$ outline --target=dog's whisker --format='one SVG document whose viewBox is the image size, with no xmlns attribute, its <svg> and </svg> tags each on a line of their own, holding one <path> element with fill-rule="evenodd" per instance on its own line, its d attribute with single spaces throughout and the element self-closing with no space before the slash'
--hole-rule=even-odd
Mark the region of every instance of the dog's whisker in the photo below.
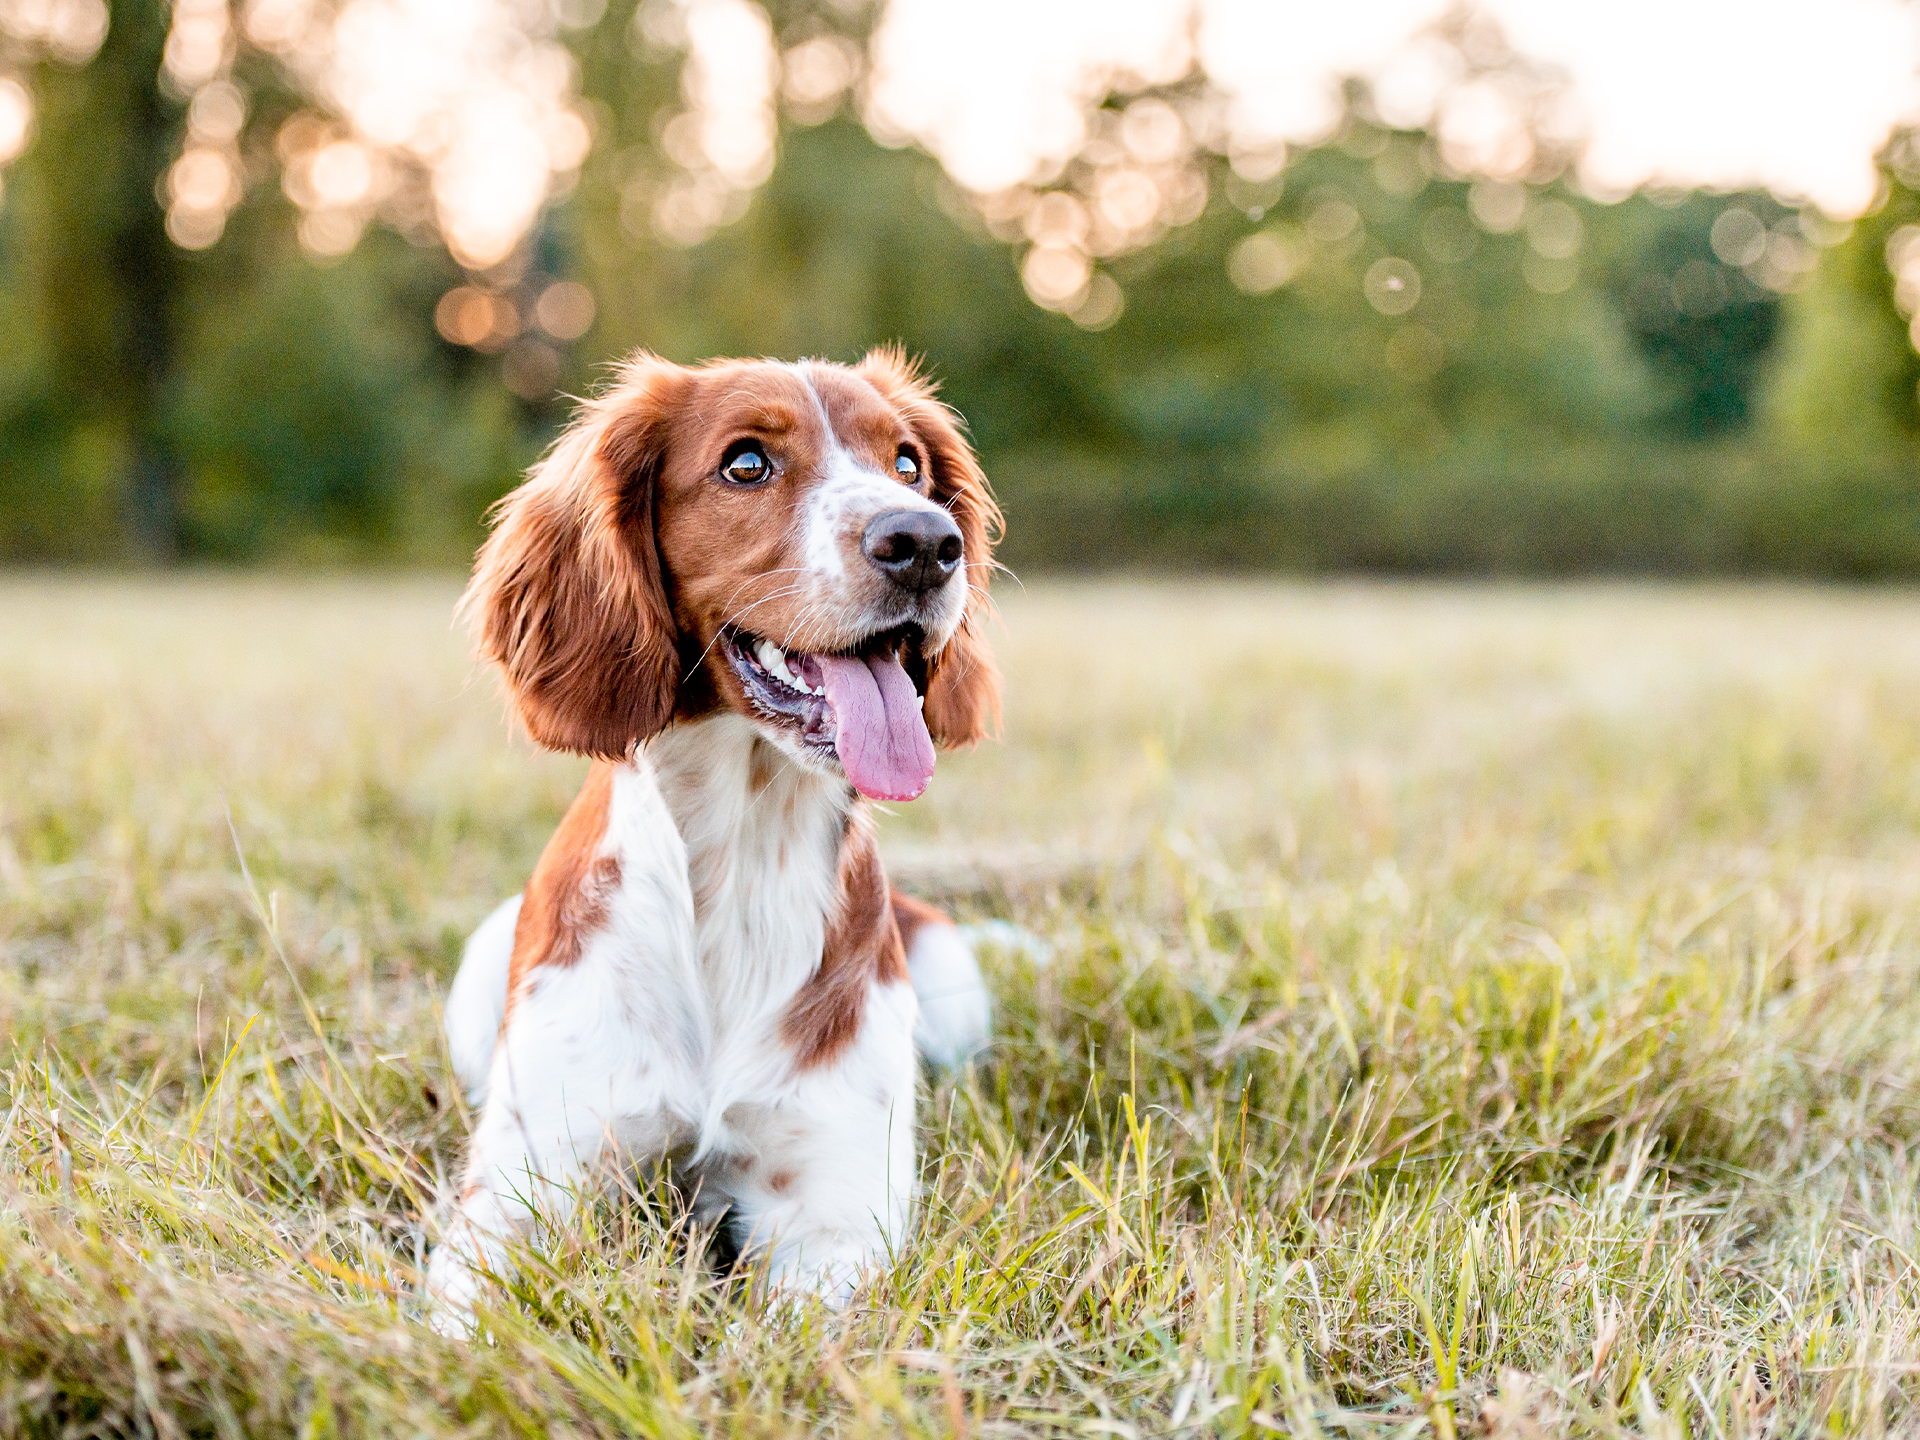
<svg viewBox="0 0 1920 1440">
<path fill-rule="evenodd" d="M 737 626 L 741 618 L 760 606 L 791 595 L 804 592 L 807 586 L 787 586 L 724 618 L 715 629 L 714 634 L 697 658 L 681 677 L 681 683 L 686 683 L 707 659 L 727 628 Z M 790 567 L 797 570 L 805 567 Z"/>
</svg>

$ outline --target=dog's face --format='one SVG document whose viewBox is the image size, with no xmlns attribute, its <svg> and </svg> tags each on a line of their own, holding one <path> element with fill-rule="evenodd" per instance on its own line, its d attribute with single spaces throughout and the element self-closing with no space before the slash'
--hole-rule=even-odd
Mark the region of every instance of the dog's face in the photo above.
<svg viewBox="0 0 1920 1440">
<path fill-rule="evenodd" d="M 754 721 L 770 741 L 807 768 L 843 771 L 861 792 L 887 800 L 917 797 L 932 774 L 934 747 L 977 740 L 997 708 L 996 676 L 978 632 L 986 600 L 990 532 L 998 517 L 976 462 L 945 409 L 898 354 L 881 351 L 852 368 L 822 363 L 720 362 L 691 370 L 644 356 L 627 365 L 616 388 L 592 403 L 528 481 L 502 502 L 496 531 L 481 552 L 467 600 L 485 654 L 502 664 L 520 712 L 536 739 L 555 747 L 617 758 L 671 721 L 729 708 Z"/>
</svg>

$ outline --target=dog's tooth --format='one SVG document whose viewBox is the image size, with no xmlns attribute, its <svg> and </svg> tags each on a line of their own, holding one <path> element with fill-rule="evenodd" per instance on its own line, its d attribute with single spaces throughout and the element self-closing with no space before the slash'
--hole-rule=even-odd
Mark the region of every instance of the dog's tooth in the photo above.
<svg viewBox="0 0 1920 1440">
<path fill-rule="evenodd" d="M 783 652 L 769 641 L 762 640 L 756 650 L 756 654 L 764 668 L 775 678 L 790 686 L 797 687 L 797 683 L 790 672 Z"/>
</svg>

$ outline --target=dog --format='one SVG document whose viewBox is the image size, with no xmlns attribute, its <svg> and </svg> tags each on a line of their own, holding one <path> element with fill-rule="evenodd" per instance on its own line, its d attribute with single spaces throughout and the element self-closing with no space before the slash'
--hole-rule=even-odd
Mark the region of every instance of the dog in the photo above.
<svg viewBox="0 0 1920 1440">
<path fill-rule="evenodd" d="M 429 1318 L 443 1330 L 469 1333 L 480 1286 L 540 1215 L 563 1216 L 610 1166 L 672 1160 L 700 1222 L 718 1226 L 771 1287 L 819 1294 L 838 1308 L 905 1238 L 915 1177 L 916 1043 L 935 1062 L 963 1059 L 985 1043 L 989 1008 L 973 953 L 945 914 L 888 888 L 869 802 L 913 800 L 931 781 L 937 749 L 972 745 L 999 724 L 998 676 L 983 635 L 999 509 L 955 418 L 903 352 L 882 348 L 855 364 L 718 361 L 687 368 L 644 353 L 627 361 L 497 511 L 460 608 L 534 741 L 596 762 L 523 891 L 472 935 L 445 1009 L 450 1057 L 479 1108 L 464 1178 L 427 1270 Z"/>
</svg>

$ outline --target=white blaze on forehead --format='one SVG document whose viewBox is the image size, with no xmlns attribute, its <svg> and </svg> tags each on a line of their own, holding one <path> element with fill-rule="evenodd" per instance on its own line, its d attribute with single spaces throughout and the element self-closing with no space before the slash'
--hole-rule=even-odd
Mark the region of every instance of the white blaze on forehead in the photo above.
<svg viewBox="0 0 1920 1440">
<path fill-rule="evenodd" d="M 819 415 L 828 445 L 822 471 L 805 508 L 803 516 L 803 548 L 807 568 L 818 581 L 837 581 L 845 575 L 844 539 L 849 517 L 859 520 L 862 531 L 866 520 L 883 511 L 897 509 L 936 510 L 942 508 L 891 477 L 862 463 L 850 452 L 835 429 L 825 405 L 812 382 L 811 367 L 804 362 L 791 367 L 807 388 Z"/>
</svg>

